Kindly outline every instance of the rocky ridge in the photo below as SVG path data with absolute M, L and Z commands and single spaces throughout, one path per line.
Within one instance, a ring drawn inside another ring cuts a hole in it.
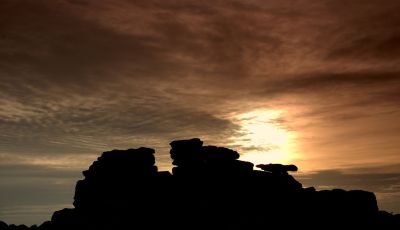
M 63 229 L 156 229 L 160 228 L 173 229 L 266 229 L 287 228 L 328 229 L 339 228 L 398 229 L 400 225 L 400 216 L 379 211 L 375 195 L 370 192 L 358 190 L 348 191 L 340 189 L 317 191 L 313 188 L 305 188 L 287 172 L 297 171 L 296 165 L 266 164 L 256 165 L 260 170 L 254 170 L 252 163 L 239 160 L 239 153 L 228 148 L 213 146 L 205 146 L 199 138 L 172 141 L 170 153 L 175 166 L 171 173 L 167 171 L 159 171 L 155 165 L 154 149 L 141 147 L 136 149 L 106 151 L 83 173 L 84 179 L 77 182 L 74 200 L 74 208 L 56 211 L 50 220 L 40 225 L 31 227 L 10 225 L 0 222 L 0 229 L 40 229 L 44 230 Z

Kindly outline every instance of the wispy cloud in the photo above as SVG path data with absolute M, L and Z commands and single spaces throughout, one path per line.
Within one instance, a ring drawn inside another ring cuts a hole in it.
M 11 167 L 24 164 L 28 168 L 47 163 L 51 166 L 80 168 L 97 154 L 109 149 L 145 146 L 156 148 L 160 165 L 168 169 L 168 142 L 177 138 L 203 137 L 210 144 L 230 145 L 245 150 L 245 146 L 239 146 L 229 142 L 231 137 L 240 137 L 241 124 L 234 119 L 237 115 L 259 110 L 280 110 L 282 114 L 271 122 L 285 130 L 296 133 L 296 154 L 301 156 L 295 163 L 306 170 L 377 164 L 398 163 L 400 120 L 399 100 L 400 96 L 399 2 L 390 0 L 344 1 L 323 1 L 303 0 L 295 1 L 253 0 L 244 2 L 235 0 L 195 1 L 66 0 L 62 1 L 25 1 L 3 0 L 0 5 L 0 156 L 4 169 L 12 175 Z M 268 147 L 249 145 L 247 150 L 264 149 L 268 155 Z

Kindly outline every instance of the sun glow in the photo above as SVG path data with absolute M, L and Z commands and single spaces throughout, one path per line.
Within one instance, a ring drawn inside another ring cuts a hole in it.
M 239 146 L 242 154 L 241 159 L 243 160 L 250 161 L 256 164 L 263 163 L 289 163 L 295 157 L 294 142 L 295 135 L 293 131 L 288 131 L 283 125 L 282 117 L 283 111 L 277 110 L 257 110 L 235 116 L 235 120 L 241 128 L 237 137 L 233 138 L 234 144 Z

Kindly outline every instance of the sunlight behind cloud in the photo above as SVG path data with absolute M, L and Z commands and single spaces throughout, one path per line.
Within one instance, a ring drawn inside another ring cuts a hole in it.
M 242 154 L 241 159 L 243 160 L 250 161 L 256 164 L 263 163 L 290 163 L 290 161 L 296 157 L 294 145 L 295 133 L 287 130 L 281 125 L 279 120 L 283 112 L 279 110 L 256 110 L 234 116 L 234 120 L 239 124 L 241 128 L 239 132 L 240 136 L 232 138 L 233 144 L 238 146 Z

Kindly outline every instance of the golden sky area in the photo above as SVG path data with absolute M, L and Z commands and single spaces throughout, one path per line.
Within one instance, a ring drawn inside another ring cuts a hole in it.
M 247 0 L 186 1 L 176 0 L 103 0 L 1 0 L 0 8 L 0 219 L 15 224 L 37 224 L 50 218 L 52 212 L 71 204 L 76 181 L 82 177 L 81 172 L 104 151 L 145 146 L 155 148 L 159 170 L 170 170 L 169 142 L 176 139 L 199 137 L 208 145 L 226 146 L 241 152 L 241 158 L 256 163 L 288 163 L 297 165 L 300 171 L 294 175 L 306 186 L 368 190 L 376 193 L 380 208 L 400 213 L 400 5 L 398 0 L 315 1 L 311 0 Z
M 257 164 L 261 164 L 267 162 L 287 164 L 293 162 L 297 156 L 296 147 L 296 136 L 294 132 L 279 126 L 280 125 L 276 121 L 281 115 L 282 111 L 270 110 L 256 110 L 235 116 L 234 118 L 240 127 L 239 131 L 239 135 L 235 137 L 231 140 L 234 145 L 240 146 L 241 152 L 243 152 L 241 159 L 249 161 Z

